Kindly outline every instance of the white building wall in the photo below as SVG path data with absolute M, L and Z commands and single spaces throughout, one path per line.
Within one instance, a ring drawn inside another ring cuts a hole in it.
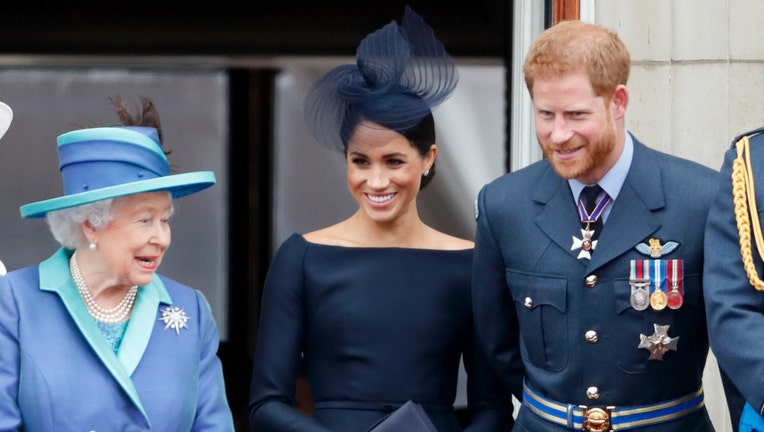
M 628 128 L 641 140 L 653 147 L 699 162 L 716 169 L 721 166 L 723 154 L 736 134 L 764 125 L 764 28 L 758 21 L 764 12 L 764 0 L 596 0 L 594 4 L 594 22 L 615 29 L 630 49 L 633 61 L 632 74 L 629 84 L 631 98 L 626 120 Z
M 721 168 L 723 154 L 737 134 L 764 125 L 764 27 L 758 22 L 764 11 L 764 0 L 595 0 L 592 4 L 594 10 L 586 12 L 595 22 L 615 30 L 630 49 L 633 65 L 629 86 L 631 98 L 626 120 L 627 128 L 649 146 L 696 161 L 715 169 Z M 732 431 L 715 358 L 711 354 L 704 378 L 707 407 L 719 432 Z

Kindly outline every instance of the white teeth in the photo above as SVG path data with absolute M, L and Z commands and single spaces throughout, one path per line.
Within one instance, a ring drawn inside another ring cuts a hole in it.
M 380 203 L 388 201 L 393 198 L 394 194 L 389 194 L 380 196 L 367 195 L 370 200 L 376 203 Z

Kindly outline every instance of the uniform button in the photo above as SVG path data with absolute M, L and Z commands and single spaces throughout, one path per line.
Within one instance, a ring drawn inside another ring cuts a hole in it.
M 596 386 L 592 386 L 587 389 L 586 394 L 587 392 L 587 397 L 591 400 L 597 400 L 599 397 L 599 391 L 597 387 Z
M 533 300 L 530 298 L 532 297 L 526 297 L 524 300 L 524 305 L 527 309 L 531 309 L 533 305 Z
M 598 277 L 597 276 L 592 274 L 592 275 L 587 276 L 585 279 L 585 286 L 589 288 L 591 288 L 595 287 L 598 281 Z
M 590 331 L 585 332 L 585 340 L 591 343 L 595 343 L 598 342 L 598 336 L 597 332 L 593 330 L 588 330 Z

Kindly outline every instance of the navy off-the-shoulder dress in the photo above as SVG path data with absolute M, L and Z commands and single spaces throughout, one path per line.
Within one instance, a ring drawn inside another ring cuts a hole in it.
M 487 365 L 473 350 L 470 284 L 472 249 L 455 251 L 399 248 L 363 248 L 332 246 L 310 243 L 295 233 L 283 243 L 275 255 L 267 276 L 262 302 L 262 312 L 253 369 L 250 403 L 250 427 L 256 432 L 363 432 L 388 412 L 409 399 L 421 403 L 440 432 L 458 432 L 462 430 L 452 408 L 455 399 L 460 358 L 464 354 L 465 369 L 468 374 L 468 400 L 472 421 L 467 431 L 504 431 L 511 422 L 511 401 L 501 393 Z M 315 405 L 314 417 L 304 416 L 294 409 L 295 384 L 303 359 Z

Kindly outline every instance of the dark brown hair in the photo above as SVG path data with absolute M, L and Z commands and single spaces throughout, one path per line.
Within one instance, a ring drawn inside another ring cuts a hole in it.
M 436 134 L 433 113 L 429 113 L 416 125 L 400 133 L 409 141 L 422 157 L 426 155 L 432 145 L 436 143 Z M 430 182 L 435 175 L 435 160 L 431 166 L 428 175 L 422 177 L 420 186 L 420 190 L 424 189 Z

